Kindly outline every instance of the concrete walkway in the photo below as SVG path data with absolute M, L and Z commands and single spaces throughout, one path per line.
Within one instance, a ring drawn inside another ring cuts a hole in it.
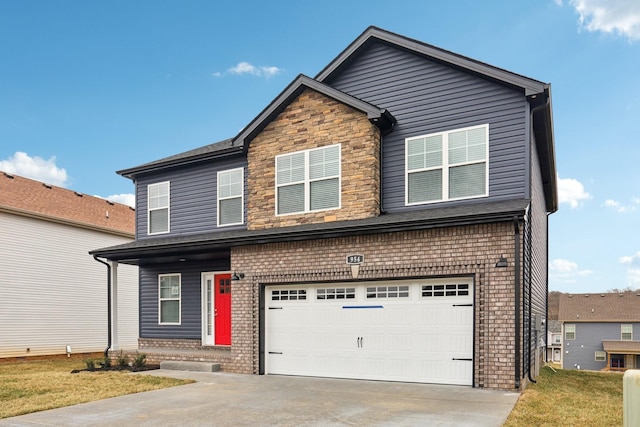
M 478 389 L 468 387 L 353 380 L 279 376 L 266 376 L 157 370 L 144 373 L 150 375 L 195 379 L 198 383 L 124 396 L 0 420 L 0 426 L 180 426 L 490 426 L 498 427 L 504 422 L 519 397 L 519 393 Z

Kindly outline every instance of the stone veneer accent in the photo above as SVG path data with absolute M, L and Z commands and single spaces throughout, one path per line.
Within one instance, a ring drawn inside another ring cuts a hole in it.
M 352 281 L 351 270 L 345 263 L 345 256 L 354 253 L 363 253 L 366 261 L 361 266 L 358 281 L 381 279 L 432 278 L 451 276 L 472 276 L 475 281 L 475 316 L 474 387 L 515 389 L 514 371 L 515 367 L 514 340 L 514 246 L 513 223 L 500 223 L 464 226 L 303 241 L 234 247 L 231 253 L 232 270 L 245 272 L 245 279 L 233 282 L 232 321 L 232 340 L 233 365 L 227 365 L 224 369 L 238 372 L 259 373 L 259 302 L 261 286 L 273 284 Z M 508 268 L 496 268 L 495 264 L 502 253 L 509 261 Z
M 248 217 L 247 226 L 249 230 L 298 225 L 308 223 L 320 223 L 328 221 L 361 219 L 380 215 L 380 159 L 380 130 L 368 121 L 366 114 L 325 96 L 313 90 L 308 89 L 292 102 L 251 141 L 248 152 Z M 341 143 L 341 208 L 310 213 L 275 216 L 275 159 L 277 155 L 330 145 Z

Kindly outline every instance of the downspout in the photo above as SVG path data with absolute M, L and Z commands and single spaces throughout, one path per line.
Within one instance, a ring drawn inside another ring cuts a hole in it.
M 107 328 L 107 335 L 108 333 L 107 342 L 107 346 L 104 351 L 105 361 L 108 357 L 108 352 L 112 344 L 112 330 L 111 307 L 111 265 L 108 263 L 99 259 L 95 254 L 93 258 L 98 262 L 106 265 L 107 269 L 107 322 L 108 320 Z
M 515 289 L 515 362 L 515 388 L 520 389 L 520 291 L 519 287 L 520 275 L 520 247 L 519 224 L 518 216 L 514 216 L 513 220 L 514 224 L 514 232 L 515 270 L 515 277 L 514 281 Z
M 528 290 L 529 294 L 528 299 L 528 314 L 529 318 L 528 320 L 529 324 L 528 333 L 528 343 L 526 353 L 528 364 L 527 375 L 530 382 L 537 383 L 535 379 L 532 378 L 531 371 L 531 350 L 532 328 L 531 322 L 532 318 L 532 288 L 531 277 L 529 277 Z M 541 109 L 548 107 L 550 100 L 548 96 L 543 104 L 537 106 L 530 110 L 530 131 L 531 129 L 530 135 L 534 135 L 533 122 L 534 124 L 534 114 Z M 546 285 L 547 289 L 547 304 L 546 311 L 548 311 L 548 267 L 547 269 L 547 281 Z M 531 248 L 529 248 L 529 275 L 531 271 Z M 519 265 L 516 265 L 516 281 L 519 275 Z M 548 255 L 548 233 L 547 235 L 547 253 Z M 548 218 L 547 220 L 547 234 L 548 232 Z M 528 235 L 528 240 L 530 240 L 532 236 Z M 519 342 L 519 335 L 517 338 L 517 342 Z M 534 345 L 537 346 L 537 339 Z M 532 227 L 530 223 L 528 227 Z M 519 235 L 515 238 L 519 239 Z M 515 255 L 518 259 L 518 254 Z M 545 348 L 545 355 L 546 353 L 546 346 Z
M 532 249 L 532 228 L 530 210 L 529 212 L 529 221 L 527 229 L 527 241 L 526 243 L 529 256 L 527 260 L 528 264 L 528 293 L 529 291 L 528 304 L 529 326 L 528 330 L 529 336 L 527 348 L 528 374 L 528 378 L 530 382 L 534 383 L 538 382 L 532 377 L 531 371 L 532 371 L 531 355 L 532 333 L 533 328 L 532 321 Z M 533 343 L 537 354 L 537 340 Z

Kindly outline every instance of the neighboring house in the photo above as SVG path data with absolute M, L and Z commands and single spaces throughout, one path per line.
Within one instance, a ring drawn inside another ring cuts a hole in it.
M 546 361 L 549 362 L 562 364 L 562 323 L 558 320 L 552 320 L 548 319 L 547 330 L 547 346 Z
M 547 215 L 558 209 L 550 86 L 546 84 L 371 26 L 314 78 L 300 75 L 234 138 L 117 172 L 137 183 L 137 240 L 132 243 L 95 250 L 91 253 L 113 261 L 140 266 L 140 347 L 151 360 L 170 359 L 219 361 L 223 370 L 251 374 L 283 374 L 453 384 L 490 388 L 519 389 L 534 376 L 541 349 L 547 290 Z
M 640 294 L 627 292 L 625 293 L 582 294 L 564 294 L 560 295 L 559 318 L 563 323 L 563 348 L 562 365 L 564 369 L 608 370 L 617 371 L 640 368 Z
M 107 268 L 94 260 L 87 252 L 96 246 L 120 244 L 133 241 L 134 237 L 135 211 L 130 207 L 0 171 L 0 287 L 2 294 L 0 301 L 0 357 L 16 357 L 65 354 L 69 345 L 72 353 L 103 352 L 108 344 L 107 299 Z M 119 341 L 113 343 L 115 348 L 136 348 L 138 335 L 137 267 L 123 266 L 118 270 L 119 286 L 114 297 L 114 316 L 114 329 L 118 333 Z

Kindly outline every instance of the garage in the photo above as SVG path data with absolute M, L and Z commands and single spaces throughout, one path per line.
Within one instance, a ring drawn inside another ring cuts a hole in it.
M 265 373 L 274 374 L 446 384 L 461 385 L 472 385 L 473 371 L 473 281 L 469 277 L 444 279 L 332 284 L 268 286 L 265 291 Z

